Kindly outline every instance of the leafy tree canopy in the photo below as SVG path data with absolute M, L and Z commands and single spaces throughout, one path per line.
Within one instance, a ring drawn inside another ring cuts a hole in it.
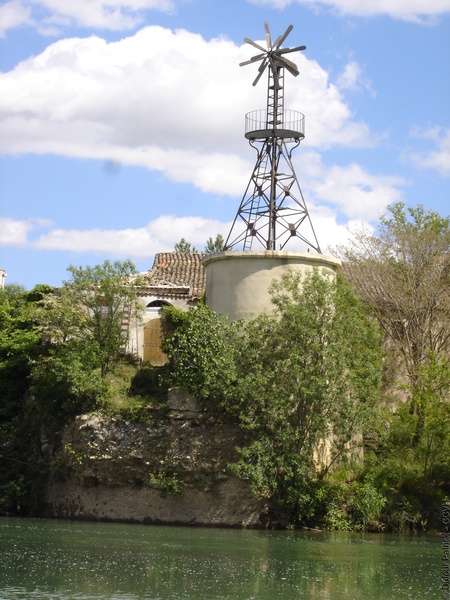
M 20 286 L 12 284 L 0 291 L 0 513 L 5 514 L 18 513 L 29 504 L 32 496 L 31 489 L 39 477 L 35 450 L 39 436 L 38 425 L 29 407 L 29 390 L 32 366 L 41 357 L 45 350 L 42 344 L 42 333 L 38 325 L 38 305 L 43 296 L 53 291 L 49 286 L 37 286 L 29 292 Z
M 433 211 L 426 212 L 422 206 L 406 209 L 403 203 L 397 203 L 390 207 L 388 213 L 381 220 L 378 235 L 373 235 L 366 230 L 356 231 L 352 242 L 345 247 L 339 248 L 339 252 L 352 271 L 358 293 L 370 304 L 386 336 L 394 345 L 395 351 L 402 356 L 407 376 L 407 388 L 410 393 L 410 410 L 420 413 L 420 390 L 424 386 L 423 373 L 430 355 L 438 356 L 450 352 L 450 330 L 448 317 L 450 310 L 450 218 L 441 216 Z M 422 419 L 418 419 L 417 439 L 421 436 Z
M 174 332 L 165 339 L 163 349 L 169 357 L 168 381 L 169 385 L 186 389 L 200 399 L 209 401 L 211 409 L 219 404 L 231 382 L 235 380 L 235 360 L 234 355 L 235 349 L 234 342 L 240 323 L 229 323 L 226 318 L 216 313 L 204 304 L 200 304 L 186 312 L 170 307 L 163 307 L 161 312 L 163 317 L 169 321 L 174 328 Z
M 223 251 L 224 247 L 225 241 L 222 235 L 221 234 L 217 234 L 216 238 L 213 240 L 212 236 L 207 240 L 205 248 L 205 253 L 212 253 L 219 252 Z
M 191 243 L 186 241 L 185 238 L 181 238 L 181 240 L 175 244 L 174 249 L 175 252 L 182 253 L 196 253 L 198 252 L 196 248 L 195 247 L 191 245 Z
M 260 491 L 283 499 L 294 512 L 300 503 L 296 490 L 301 491 L 304 477 L 310 477 L 319 463 L 323 474 L 354 445 L 362 442 L 357 436 L 373 427 L 380 382 L 381 340 L 378 326 L 341 278 L 329 278 L 315 271 L 303 279 L 299 274 L 288 274 L 272 286 L 272 299 L 277 311 L 272 316 L 263 315 L 246 325 L 244 334 L 238 338 L 239 374 L 228 408 L 237 415 L 242 427 L 251 434 L 251 443 L 242 449 L 242 459 L 237 466 L 237 473 L 249 476 Z M 327 449 L 322 445 L 327 440 Z
M 47 332 L 56 343 L 65 343 L 67 347 L 72 347 L 80 354 L 84 356 L 92 368 L 99 368 L 103 378 L 118 358 L 126 345 L 128 332 L 123 326 L 130 314 L 136 314 L 139 309 L 136 292 L 135 267 L 131 261 L 117 262 L 104 261 L 103 265 L 83 267 L 70 266 L 68 270 L 72 278 L 65 282 L 55 295 L 46 298 L 41 316 L 41 321 Z
M 206 253 L 222 252 L 225 242 L 221 234 L 217 234 L 216 238 L 209 237 L 206 243 L 204 251 Z M 189 242 L 184 239 L 186 238 L 181 238 L 181 240 L 175 244 L 174 251 L 180 253 L 198 253 L 198 250 Z
M 172 383 L 182 386 L 201 398 L 220 403 L 230 417 L 235 419 L 246 435 L 247 443 L 239 449 L 241 458 L 233 467 L 238 475 L 249 479 L 258 493 L 279 499 L 298 521 L 300 508 L 300 496 L 305 480 L 314 476 L 323 440 L 327 439 L 329 451 L 319 459 L 324 472 L 357 441 L 357 435 L 373 426 L 380 381 L 381 344 L 378 325 L 340 277 L 335 280 L 316 271 L 302 280 L 300 275 L 290 273 L 273 286 L 272 291 L 275 314 L 262 315 L 249 323 L 230 323 L 203 305 L 187 312 L 164 347 L 170 358 Z

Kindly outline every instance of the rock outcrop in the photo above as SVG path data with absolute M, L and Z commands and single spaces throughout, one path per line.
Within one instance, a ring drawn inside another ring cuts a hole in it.
M 44 516 L 52 517 L 185 525 L 241 527 L 262 527 L 265 521 L 266 507 L 263 500 L 253 498 L 248 483 L 233 476 L 228 469 L 228 464 L 236 459 L 235 445 L 239 443 L 239 429 L 197 410 L 194 399 L 181 397 L 176 393 L 169 401 L 169 414 L 154 419 L 152 425 L 148 425 L 109 418 L 96 413 L 79 416 L 66 426 L 62 434 L 62 442 L 57 450 L 49 453 L 50 474 L 44 498 Z

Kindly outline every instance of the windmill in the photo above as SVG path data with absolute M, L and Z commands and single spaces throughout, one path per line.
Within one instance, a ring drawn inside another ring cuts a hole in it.
M 305 50 L 306 46 L 299 46 L 292 48 L 282 48 L 283 43 L 294 27 L 290 24 L 284 34 L 277 37 L 273 42 L 268 24 L 264 23 L 266 44 L 267 48 L 247 38 L 243 40 L 260 52 L 239 65 L 242 66 L 259 64 L 257 76 L 252 83 L 255 87 L 267 70 L 268 76 L 267 99 L 267 108 L 247 113 L 245 117 L 245 137 L 257 152 L 257 160 L 245 193 L 225 244 L 225 250 L 236 249 L 251 250 L 255 240 L 267 250 L 282 250 L 293 237 L 299 238 L 306 247 L 321 252 L 301 190 L 291 161 L 292 152 L 304 138 L 304 117 L 302 113 L 284 108 L 284 88 L 285 70 L 296 77 L 300 74 L 297 65 L 286 57 L 287 54 Z

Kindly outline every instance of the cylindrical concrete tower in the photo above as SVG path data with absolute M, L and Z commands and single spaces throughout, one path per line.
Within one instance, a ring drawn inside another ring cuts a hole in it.
M 228 251 L 207 255 L 203 261 L 206 271 L 206 303 L 213 311 L 226 315 L 232 320 L 243 319 L 248 321 L 262 313 L 270 313 L 273 309 L 269 289 L 274 279 L 279 279 L 290 270 L 305 274 L 314 268 L 318 268 L 321 272 L 334 274 L 340 265 L 340 260 L 333 257 L 318 254 L 282 251 L 262 251 Z

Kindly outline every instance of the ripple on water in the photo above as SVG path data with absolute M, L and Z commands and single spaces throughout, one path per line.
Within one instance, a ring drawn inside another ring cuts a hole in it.
M 219 530 L 38 520 L 0 519 L 0 548 L 2 559 L 0 570 L 0 600 L 263 600 L 290 600 L 299 597 L 309 600 L 394 600 L 407 598 L 424 599 L 437 597 L 440 581 L 440 540 L 429 538 L 405 538 L 393 536 L 368 536 L 345 534 Z

